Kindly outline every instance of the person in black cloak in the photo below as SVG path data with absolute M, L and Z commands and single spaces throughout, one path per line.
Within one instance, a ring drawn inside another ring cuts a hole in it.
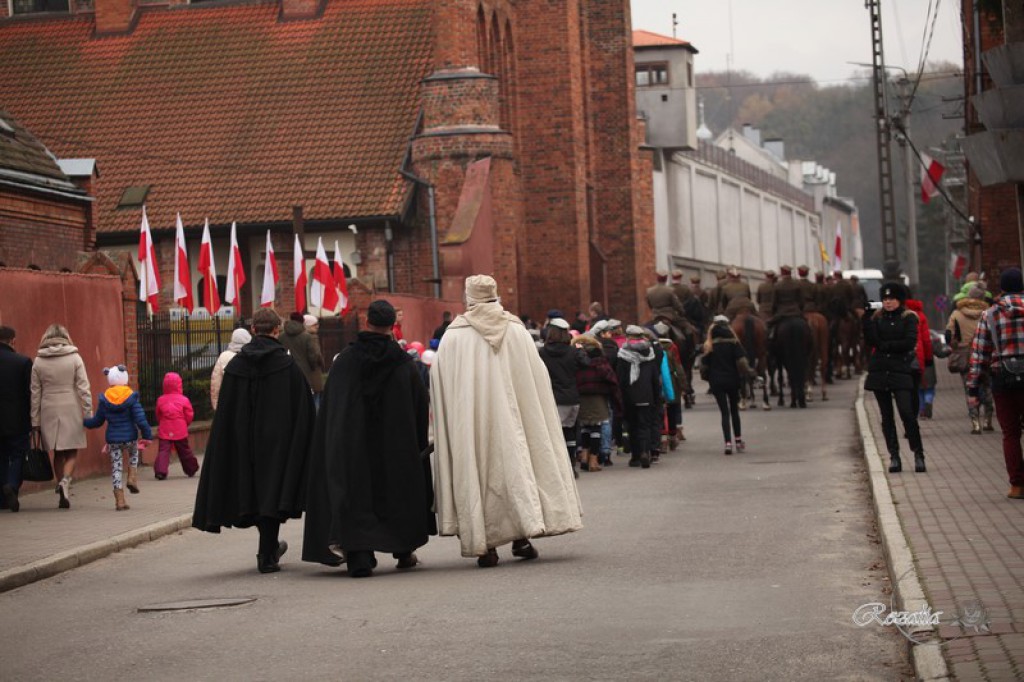
M 356 342 L 337 356 L 325 386 L 313 439 L 302 560 L 336 566 L 343 559 L 350 577 L 369 577 L 376 566 L 374 551 L 392 553 L 399 569 L 411 568 L 419 563 L 414 551 L 438 531 L 433 511 L 433 486 L 428 449 L 429 394 L 411 358 L 389 335 L 396 318 L 395 309 L 386 300 L 376 300 L 368 308 L 366 331 L 359 332 Z
M 278 539 L 280 524 L 290 518 L 299 518 L 304 510 L 308 470 L 308 454 L 315 416 L 312 394 L 304 375 L 279 340 L 281 320 L 274 311 L 262 307 L 254 315 L 252 327 L 253 338 L 226 367 L 198 486 L 192 526 L 202 531 L 219 533 L 222 527 L 258 527 L 260 538 L 256 564 L 260 574 L 280 571 L 279 561 L 288 544 Z

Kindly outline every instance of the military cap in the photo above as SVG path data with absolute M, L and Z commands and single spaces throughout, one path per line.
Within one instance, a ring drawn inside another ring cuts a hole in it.
M 788 265 L 784 265 L 780 266 L 780 273 L 783 275 L 791 275 L 792 273 L 792 267 Z
M 656 277 L 659 282 L 663 282 L 667 281 L 668 277 L 668 273 L 663 270 L 657 270 L 656 273 Z
M 807 275 L 809 272 L 809 267 L 805 265 L 800 265 L 797 269 L 799 274 L 802 276 Z

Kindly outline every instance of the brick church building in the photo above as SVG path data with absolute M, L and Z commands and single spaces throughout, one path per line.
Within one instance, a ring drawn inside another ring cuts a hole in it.
M 268 230 L 282 275 L 276 303 L 282 312 L 292 310 L 292 244 L 298 233 L 310 265 L 319 238 L 331 254 L 335 243 L 359 283 L 357 305 L 387 292 L 457 302 L 463 277 L 480 271 L 495 274 L 506 308 L 542 319 L 546 309 L 582 310 L 596 300 L 621 319 L 639 319 L 654 260 L 651 169 L 635 107 L 629 0 L 212 0 L 8 0 L 0 4 L 0 104 L 59 158 L 90 159 L 103 171 L 93 181 L 96 246 L 108 250 L 134 250 L 144 204 L 158 247 L 164 304 L 170 306 L 175 219 L 181 216 L 194 269 L 203 222 L 209 219 L 220 275 L 226 271 L 228 230 L 235 221 L 248 278 L 242 290 L 242 314 L 258 304 Z M 197 300 L 203 298 L 193 269 Z

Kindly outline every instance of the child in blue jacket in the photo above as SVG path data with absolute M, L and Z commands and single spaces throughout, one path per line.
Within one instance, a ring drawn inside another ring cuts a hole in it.
M 83 421 L 86 428 L 97 428 L 107 422 L 106 441 L 111 460 L 115 507 L 117 511 L 128 510 L 129 506 L 125 501 L 122 478 L 123 457 L 126 452 L 129 457 L 128 489 L 133 493 L 138 493 L 137 472 L 139 461 L 139 449 L 138 432 L 141 431 L 144 441 L 152 441 L 152 430 L 146 419 L 139 397 L 128 385 L 128 373 L 123 365 L 103 369 L 110 386 L 98 399 L 98 408 L 92 418 Z

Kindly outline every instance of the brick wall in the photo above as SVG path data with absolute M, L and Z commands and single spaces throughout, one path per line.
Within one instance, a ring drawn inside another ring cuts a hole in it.
M 0 261 L 9 267 L 37 267 L 43 270 L 73 269 L 76 262 L 76 255 L 83 247 L 91 214 L 89 204 L 83 201 L 63 200 L 57 197 L 18 192 L 12 189 L 1 189 L 0 194 Z
M 1006 267 L 1020 265 L 1020 243 L 1016 189 L 1014 185 L 1004 185 L 981 187 L 968 164 L 968 213 L 976 218 L 979 239 L 971 250 L 969 269 L 986 272 L 990 283 L 997 282 L 998 273 Z M 973 0 L 964 0 L 963 9 L 965 23 L 964 74 L 965 92 L 969 103 L 966 108 L 965 125 L 968 134 L 985 130 L 971 101 L 972 96 L 978 93 L 977 62 L 975 58 Z M 1005 43 L 1000 16 L 982 12 L 977 27 L 980 33 L 982 53 Z M 988 90 L 993 84 L 984 71 L 980 80 L 981 90 Z

